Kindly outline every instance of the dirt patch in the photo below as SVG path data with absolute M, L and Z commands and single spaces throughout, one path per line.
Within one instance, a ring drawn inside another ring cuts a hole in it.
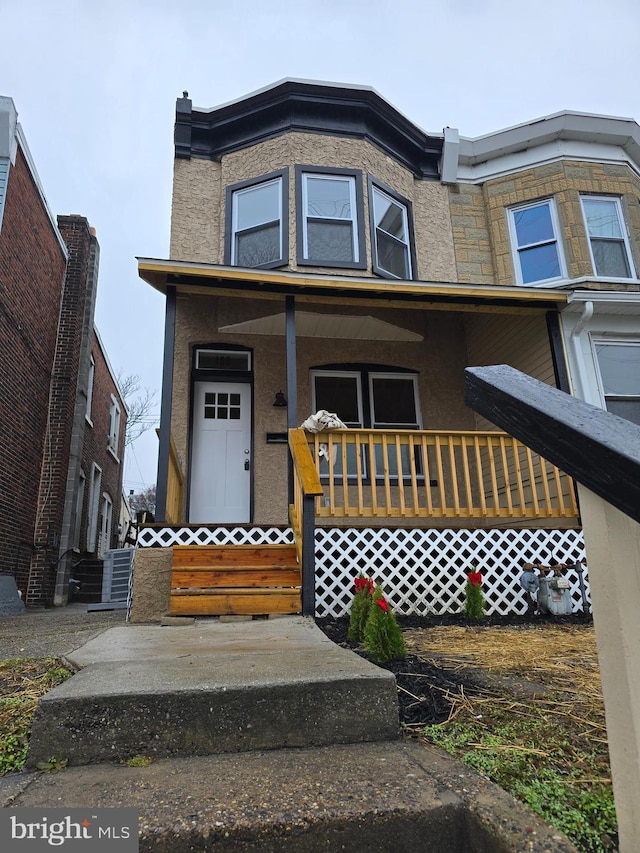
M 558 619 L 529 619 L 525 617 L 494 618 L 485 620 L 482 624 L 470 623 L 459 617 L 398 617 L 409 653 L 406 659 L 381 665 L 396 675 L 401 722 L 406 726 L 415 727 L 440 723 L 450 719 L 460 705 L 475 697 L 479 699 L 500 695 L 511 696 L 522 701 L 555 697 L 581 706 L 588 705 L 593 723 L 605 727 L 597 655 L 592 620 L 581 616 Z M 332 619 L 317 619 L 317 624 L 331 640 L 366 657 L 362 648 L 347 640 L 348 618 Z

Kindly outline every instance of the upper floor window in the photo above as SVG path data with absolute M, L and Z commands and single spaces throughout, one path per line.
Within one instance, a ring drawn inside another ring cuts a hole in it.
M 225 263 L 245 267 L 276 267 L 286 263 L 288 253 L 286 236 L 287 232 L 287 170 L 285 169 L 257 180 L 247 181 L 228 187 L 226 201 L 226 227 Z
M 619 199 L 608 197 L 583 196 L 581 200 L 589 242 L 594 271 L 597 276 L 628 279 L 636 277 L 634 270 Z
M 610 341 L 606 343 L 595 341 L 595 348 L 600 376 L 601 391 L 608 411 L 640 425 L 640 341 Z
M 362 219 L 362 177 L 360 172 L 348 170 L 297 166 L 296 171 L 297 203 L 297 252 L 299 264 L 364 269 L 366 265 Z
M 121 416 L 120 407 L 114 396 L 112 394 L 111 399 L 109 421 L 108 449 L 117 457 L 118 449 Z
M 564 260 L 559 240 L 559 230 L 555 205 L 552 199 L 547 199 L 509 209 L 509 222 L 517 281 L 520 285 L 560 278 L 565 276 Z
M 91 354 L 90 359 L 87 384 L 87 392 L 86 411 L 85 415 L 87 420 L 91 423 L 92 400 L 96 366 L 94 357 Z
M 372 240 L 372 259 L 373 271 L 379 275 L 406 280 L 413 277 L 411 220 L 411 203 L 401 198 L 387 188 L 383 189 L 369 178 L 369 199 Z

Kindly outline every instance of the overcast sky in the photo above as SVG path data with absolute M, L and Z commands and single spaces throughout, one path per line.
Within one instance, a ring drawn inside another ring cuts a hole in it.
M 197 107 L 212 107 L 289 76 L 370 85 L 421 128 L 438 132 L 445 126 L 458 127 L 462 136 L 475 136 L 565 109 L 640 118 L 638 71 L 639 0 L 539 0 L 535 4 L 516 0 L 245 0 L 69 0 L 1 0 L 0 94 L 12 97 L 53 214 L 82 213 L 97 230 L 101 256 L 96 322 L 114 370 L 141 375 L 143 385 L 160 391 L 164 308 L 163 298 L 138 278 L 135 256 L 168 258 L 175 99 L 186 89 Z M 139 490 L 155 482 L 157 438 L 152 430 L 133 445 L 125 464 L 125 488 Z

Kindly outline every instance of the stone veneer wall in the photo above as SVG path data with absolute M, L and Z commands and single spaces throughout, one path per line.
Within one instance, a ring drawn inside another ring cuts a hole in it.
M 450 189 L 451 215 L 459 282 L 514 284 L 515 278 L 508 228 L 507 208 L 538 199 L 555 197 L 560 224 L 561 238 L 570 279 L 594 274 L 580 201 L 580 194 L 610 195 L 621 198 L 624 216 L 631 233 L 630 243 L 636 269 L 640 269 L 640 180 L 627 165 L 588 163 L 563 160 L 487 181 L 482 185 L 463 184 Z

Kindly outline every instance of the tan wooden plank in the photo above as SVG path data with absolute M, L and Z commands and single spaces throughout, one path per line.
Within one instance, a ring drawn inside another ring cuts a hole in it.
M 212 566 L 216 564 L 237 565 L 253 565 L 286 564 L 295 558 L 295 545 L 267 545 L 263 546 L 241 545 L 231 545 L 227 546 L 173 546 L 173 566 Z
M 300 570 L 271 568 L 266 570 L 260 569 L 255 570 L 245 569 L 230 571 L 204 569 L 196 570 L 173 570 L 171 577 L 171 588 L 207 587 L 211 588 L 228 587 L 284 587 L 299 586 L 301 582 Z
M 289 430 L 288 440 L 294 467 L 304 493 L 310 495 L 321 495 L 323 491 L 317 469 L 310 451 L 306 432 L 300 428 Z
M 275 613 L 293 614 L 301 612 L 301 599 L 299 591 L 288 594 L 283 593 L 278 596 L 225 594 L 221 595 L 171 596 L 169 611 L 171 615 L 259 615 Z

